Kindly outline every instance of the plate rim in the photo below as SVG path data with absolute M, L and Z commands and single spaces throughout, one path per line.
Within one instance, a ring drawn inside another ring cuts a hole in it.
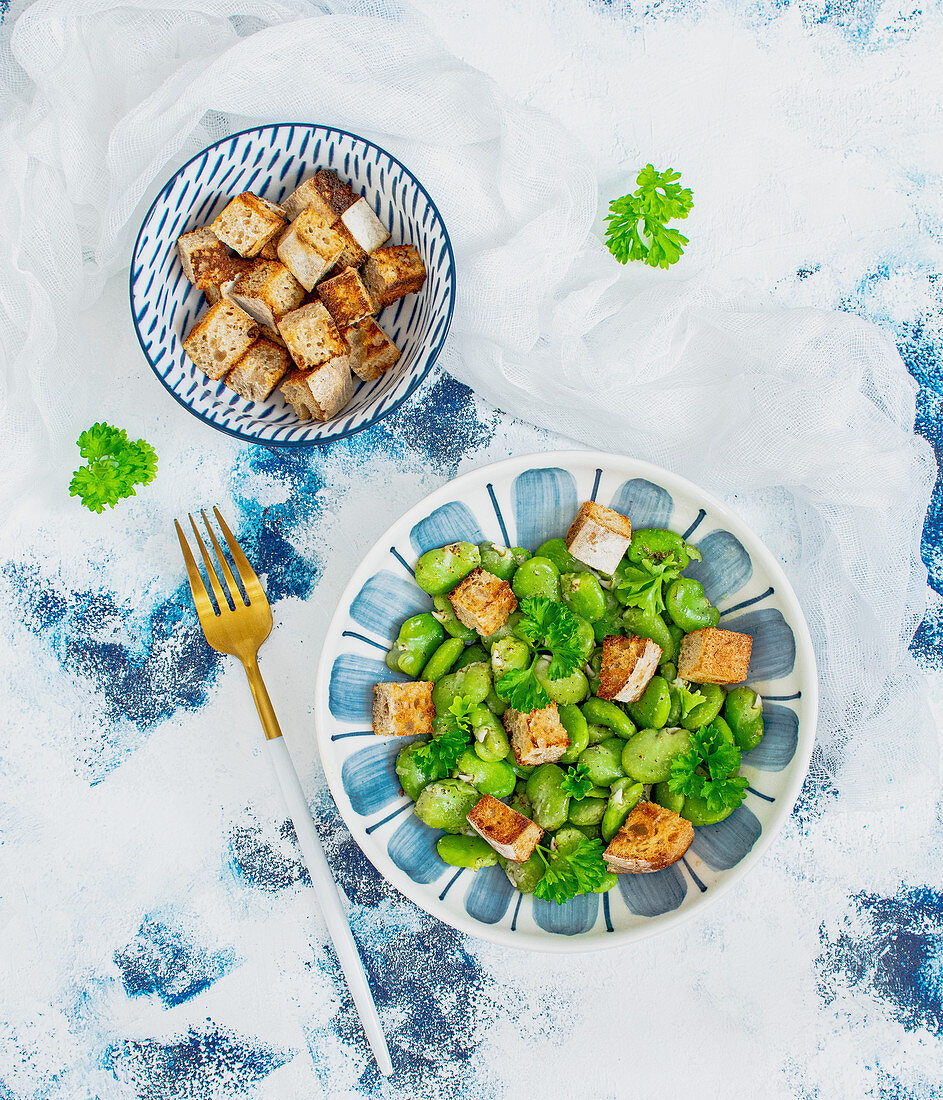
M 721 500 L 684 477 L 649 462 L 624 455 L 588 449 L 535 452 L 490 463 L 452 478 L 405 510 L 372 542 L 351 574 L 326 628 L 315 683 L 314 720 L 317 747 L 330 795 L 353 841 L 382 878 L 431 917 L 475 938 L 506 947 L 558 954 L 580 954 L 621 948 L 662 933 L 701 914 L 760 863 L 791 815 L 808 772 L 815 743 L 819 708 L 819 679 L 814 647 L 804 612 L 782 565 L 748 524 Z M 810 683 L 801 685 L 802 699 L 809 716 L 800 725 L 796 753 L 789 766 L 793 772 L 769 825 L 746 856 L 721 883 L 711 888 L 698 905 L 663 914 L 638 927 L 589 936 L 570 937 L 546 932 L 515 931 L 477 921 L 466 914 L 436 912 L 420 900 L 426 887 L 413 881 L 397 867 L 380 868 L 362 846 L 345 812 L 346 799 L 339 799 L 340 769 L 328 766 L 330 744 L 327 731 L 330 720 L 327 704 L 330 675 L 335 658 L 327 653 L 326 640 L 339 632 L 353 598 L 366 580 L 366 565 L 376 548 L 391 539 L 394 528 L 415 523 L 448 499 L 455 499 L 455 486 L 465 482 L 494 480 L 494 473 L 556 464 L 564 467 L 571 461 L 594 461 L 600 469 L 618 462 L 618 469 L 629 477 L 643 476 L 669 490 L 676 487 L 710 508 L 713 515 L 739 537 L 745 532 L 751 543 L 751 560 L 755 554 L 773 577 L 790 613 L 787 620 L 796 638 L 797 653 Z
M 456 267 L 453 247 L 447 225 L 437 205 L 422 182 L 411 169 L 398 158 L 376 143 L 356 133 L 322 123 L 281 121 L 235 131 L 202 148 L 176 169 L 158 191 L 140 223 L 130 257 L 128 284 L 128 299 L 133 328 L 141 351 L 153 374 L 178 404 L 203 423 L 222 433 L 245 442 L 265 447 L 298 450 L 327 446 L 370 429 L 401 407 L 416 391 L 437 361 L 450 330 L 456 302 Z M 223 143 L 248 134 L 254 134 L 287 126 L 319 130 L 352 138 L 376 149 L 409 175 L 430 205 L 442 228 L 451 274 L 445 324 L 438 340 L 429 353 L 424 367 L 415 372 L 405 392 L 377 415 L 356 428 L 352 428 L 326 438 L 309 438 L 301 440 L 261 439 L 242 430 L 218 424 L 196 409 L 175 392 L 160 373 L 144 345 L 137 316 L 134 307 L 135 261 L 143 232 L 158 202 L 169 190 L 177 178 L 196 160 Z

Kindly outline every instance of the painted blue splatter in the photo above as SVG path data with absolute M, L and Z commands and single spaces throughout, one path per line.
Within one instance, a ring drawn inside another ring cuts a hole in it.
M 179 1097 L 189 1100 L 215 1100 L 245 1096 L 253 1086 L 289 1060 L 293 1054 L 277 1050 L 256 1040 L 242 1038 L 209 1022 L 210 1026 L 201 1031 L 191 1028 L 184 1037 L 163 1041 L 155 1039 L 136 1040 L 126 1039 L 107 1047 L 101 1065 L 120 1081 L 130 1083 L 140 1100 L 168 1100 Z
M 893 898 L 861 892 L 851 898 L 855 911 L 840 930 L 832 934 L 823 926 L 819 932 L 823 950 L 816 960 L 819 993 L 828 1005 L 832 1003 L 843 989 L 864 989 L 884 1002 L 892 1016 L 908 1031 L 924 1028 L 934 1035 L 943 1035 L 943 893 L 929 887 L 902 887 Z
M 115 952 L 114 959 L 120 973 L 127 996 L 157 996 L 168 1007 L 174 1007 L 196 996 L 230 971 L 237 961 L 231 951 L 215 952 L 204 950 L 191 941 L 181 929 L 173 927 L 159 917 L 145 916 L 135 937 L 125 948 Z
M 250 886 L 268 891 L 275 891 L 298 884 L 310 885 L 310 878 L 298 852 L 294 828 L 289 819 L 265 829 L 258 821 L 251 820 L 233 824 L 229 834 L 230 866 L 237 879 Z

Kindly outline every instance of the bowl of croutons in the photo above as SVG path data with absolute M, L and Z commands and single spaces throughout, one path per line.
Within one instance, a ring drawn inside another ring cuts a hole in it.
M 455 299 L 454 259 L 446 227 L 431 197 L 403 163 L 362 137 L 321 125 L 281 124 L 248 129 L 214 143 L 182 166 L 159 192 L 142 223 L 133 252 L 130 279 L 131 312 L 141 347 L 155 374 L 175 399 L 212 427 L 251 442 L 284 447 L 317 446 L 368 429 L 413 394 L 437 358 L 448 331 Z

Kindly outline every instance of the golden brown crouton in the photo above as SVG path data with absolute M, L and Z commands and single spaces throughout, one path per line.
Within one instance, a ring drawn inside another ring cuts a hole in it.
M 337 356 L 347 355 L 348 349 L 346 342 L 341 336 L 322 302 L 311 302 L 283 316 L 278 323 L 278 329 L 298 367 L 305 370 L 312 369 Z
M 382 375 L 400 359 L 401 354 L 400 350 L 372 317 L 365 317 L 362 321 L 343 330 L 342 334 L 350 346 L 350 361 L 352 371 L 362 379 L 368 381 L 374 380 Z
M 380 221 L 365 199 L 361 197 L 341 215 L 341 221 L 359 247 L 366 253 L 371 253 L 386 242 L 390 236 L 389 231 Z
M 505 712 L 502 719 L 510 738 L 513 752 L 518 765 L 525 766 L 554 762 L 560 758 L 569 746 L 569 737 L 560 720 L 556 703 L 550 703 L 549 707 L 524 713 L 509 708 Z
M 581 562 L 606 574 L 613 575 L 631 541 L 632 528 L 628 518 L 613 510 L 591 501 L 582 504 L 566 536 L 566 544 L 571 554 Z
M 214 234 L 243 257 L 248 258 L 257 256 L 265 245 L 274 239 L 286 225 L 281 208 L 250 192 L 244 192 L 231 200 L 210 226 Z
M 480 568 L 476 567 L 448 596 L 457 617 L 465 626 L 477 630 L 480 635 L 489 636 L 505 625 L 510 614 L 519 606 L 509 583 Z
M 604 859 L 610 871 L 616 873 L 649 873 L 659 871 L 678 861 L 687 851 L 693 841 L 694 829 L 691 823 L 676 813 L 649 802 L 640 802 L 632 811 L 603 854 Z
M 338 414 L 348 403 L 353 393 L 353 383 L 347 355 L 341 355 L 328 360 L 311 371 L 292 371 L 281 385 L 280 390 L 301 420 L 315 419 L 323 422 Z
M 682 641 L 678 665 L 678 674 L 681 678 L 698 683 L 731 684 L 741 683 L 747 679 L 753 640 L 750 635 L 709 627 L 687 634 Z
M 501 856 L 515 862 L 524 862 L 529 859 L 543 834 L 543 830 L 531 820 L 490 795 L 484 795 L 468 814 L 467 819 L 475 831 Z
M 612 635 L 604 637 L 598 694 L 600 698 L 625 702 L 633 702 L 640 698 L 656 670 L 662 655 L 661 647 L 649 639 L 635 636 L 627 637 Z
M 284 264 L 307 291 L 312 291 L 317 283 L 339 259 L 345 250 L 345 239 L 332 228 L 326 226 L 316 212 L 304 209 L 280 237 L 277 246 L 278 259 Z
M 237 362 L 225 379 L 225 385 L 250 401 L 258 402 L 265 400 L 290 367 L 290 358 L 285 348 L 266 339 L 258 339 Z
M 338 328 L 342 329 L 352 325 L 376 312 L 376 307 L 356 268 L 346 267 L 338 274 L 321 282 L 317 287 L 318 296 L 328 310 Z
M 217 291 L 221 284 L 234 280 L 247 268 L 247 262 L 233 253 L 207 226 L 181 235 L 177 241 L 178 253 L 185 276 L 196 287 L 209 293 L 211 288 Z
M 222 378 L 246 352 L 258 336 L 259 330 L 255 321 L 236 305 L 226 300 L 221 300 L 206 311 L 184 340 L 184 350 L 197 367 L 212 379 L 217 380 Z
M 286 314 L 298 308 L 304 299 L 304 290 L 287 268 L 280 262 L 259 259 L 251 262 L 250 266 L 225 290 L 225 296 L 251 316 L 262 326 L 273 333 L 277 331 L 277 322 Z
M 410 736 L 414 735 L 431 736 L 435 710 L 432 700 L 433 684 L 430 680 L 404 683 L 392 682 L 382 682 L 374 685 L 373 728 L 376 735 L 393 736 Z
M 426 280 L 426 271 L 418 250 L 414 246 L 396 245 L 376 249 L 369 257 L 364 266 L 364 280 L 373 298 L 381 308 L 411 293 L 418 292 Z

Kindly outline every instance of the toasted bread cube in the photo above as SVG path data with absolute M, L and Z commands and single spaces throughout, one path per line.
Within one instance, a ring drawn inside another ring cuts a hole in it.
M 345 242 L 342 236 L 333 229 L 324 225 L 322 220 L 315 212 L 305 210 L 292 222 L 279 239 L 277 247 L 278 258 L 284 264 L 307 291 L 312 291 L 317 283 L 340 258 L 345 248 Z
M 344 243 L 343 250 L 337 262 L 337 270 L 339 271 L 346 267 L 360 268 L 366 260 L 368 255 L 357 242 L 341 220 L 332 227 L 338 234 Z
M 414 246 L 398 245 L 378 248 L 368 257 L 364 266 L 364 280 L 371 295 L 381 309 L 410 293 L 418 292 L 426 280 L 426 271 L 418 250 Z
M 385 243 L 390 238 L 390 233 L 374 212 L 365 199 L 361 197 L 351 206 L 343 212 L 340 219 L 354 240 L 364 252 L 370 253 Z
M 348 348 L 322 302 L 311 302 L 283 316 L 278 322 L 278 329 L 298 367 L 304 370 L 310 370 L 335 357 L 347 355 Z
M 258 339 L 237 362 L 225 379 L 225 385 L 250 401 L 257 402 L 264 401 L 289 369 L 291 362 L 287 351 L 284 347 L 266 339 Z
M 338 328 L 342 329 L 352 325 L 375 312 L 376 307 L 356 268 L 346 267 L 338 274 L 321 282 L 317 287 L 318 296 L 328 310 Z
M 250 192 L 244 192 L 233 199 L 209 226 L 217 237 L 246 259 L 257 256 L 265 246 L 281 232 L 286 223 L 281 208 Z
M 267 260 L 277 260 L 277 238 L 273 238 L 261 249 L 258 255 L 260 259 Z
M 503 858 L 516 862 L 524 862 L 529 859 L 543 834 L 543 830 L 534 822 L 491 795 L 484 795 L 467 815 L 467 819 L 474 830 Z
M 342 335 L 349 344 L 351 368 L 355 374 L 363 380 L 370 381 L 378 378 L 397 362 L 401 356 L 400 350 L 372 317 L 368 317 L 342 331 Z
M 503 715 L 503 722 L 511 740 L 512 749 L 518 764 L 524 766 L 554 762 L 561 757 L 569 745 L 569 737 L 560 720 L 556 703 L 551 703 L 548 707 L 526 713 L 509 708 Z
M 435 710 L 432 700 L 433 684 L 430 680 L 404 683 L 394 682 L 382 682 L 374 685 L 373 714 L 373 727 L 375 734 L 385 736 L 431 736 Z
M 202 289 L 204 294 L 210 304 L 214 305 L 220 301 L 223 296 L 220 286 L 216 285 L 210 285 Z
M 258 326 L 252 318 L 236 305 L 224 299 L 209 308 L 192 329 L 184 341 L 184 350 L 197 367 L 213 380 L 221 379 L 248 350 L 259 334 Z
M 662 649 L 652 640 L 635 636 L 626 637 L 611 635 L 604 637 L 598 694 L 600 698 L 622 702 L 634 702 L 640 698 L 656 670 L 661 659 Z
M 328 360 L 312 371 L 293 371 L 279 388 L 301 420 L 315 419 L 323 422 L 336 415 L 347 405 L 353 395 L 353 383 L 348 356 L 342 355 Z
M 298 308 L 304 300 L 304 290 L 288 269 L 281 262 L 258 259 L 233 282 L 224 289 L 225 296 L 254 318 L 258 324 L 273 333 L 277 331 L 277 323 L 286 314 Z
M 566 545 L 571 554 L 581 562 L 608 575 L 612 575 L 622 559 L 631 541 L 632 528 L 628 518 L 613 510 L 591 501 L 582 504 L 566 536 Z
M 735 684 L 741 683 L 747 679 L 749 669 L 753 640 L 752 636 L 713 627 L 709 627 L 687 634 L 682 641 L 678 665 L 678 675 L 682 678 L 696 683 Z
M 694 838 L 694 828 L 690 822 L 676 813 L 650 802 L 640 802 L 631 812 L 622 827 L 602 854 L 610 871 L 616 873 L 650 873 L 659 871 L 678 861 L 686 853 Z
M 509 616 L 518 606 L 510 584 L 477 566 L 448 596 L 457 617 L 465 626 L 477 630 L 482 637 L 489 636 L 505 625 Z
M 246 267 L 246 261 L 237 256 L 206 226 L 181 235 L 177 241 L 177 249 L 185 276 L 196 287 L 207 292 L 237 278 Z

